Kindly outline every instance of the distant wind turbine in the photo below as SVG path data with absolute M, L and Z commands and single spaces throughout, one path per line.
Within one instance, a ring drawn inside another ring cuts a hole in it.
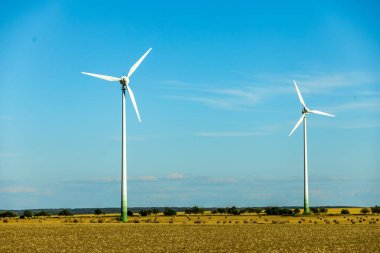
M 110 76 L 96 74 L 85 72 L 80 73 L 91 76 L 105 80 L 110 81 L 116 82 L 116 81 L 120 82 L 121 86 L 122 94 L 122 175 L 121 198 L 121 215 L 123 223 L 128 221 L 127 213 L 127 170 L 126 147 L 126 119 L 125 96 L 125 91 L 127 90 L 130 96 L 133 105 L 137 115 L 139 122 L 141 122 L 141 119 L 138 110 L 134 95 L 129 85 L 131 76 L 149 53 L 152 49 L 151 47 L 130 69 L 127 76 L 123 76 L 119 78 Z
M 316 110 L 310 110 L 306 105 L 304 101 L 296 83 L 294 80 L 294 84 L 299 98 L 299 100 L 303 107 L 302 111 L 302 115 L 291 132 L 290 132 L 289 136 L 293 135 L 292 134 L 298 127 L 301 123 L 303 120 L 304 126 L 304 212 L 305 214 L 309 214 L 310 210 L 309 211 L 308 190 L 308 170 L 307 149 L 307 122 L 306 118 L 307 114 L 311 113 L 314 114 L 318 114 L 326 116 L 334 117 L 336 116 L 327 113 Z

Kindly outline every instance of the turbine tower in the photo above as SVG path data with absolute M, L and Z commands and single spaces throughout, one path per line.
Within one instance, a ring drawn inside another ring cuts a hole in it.
M 122 164 L 121 162 L 122 168 L 122 174 L 121 197 L 121 216 L 123 222 L 127 222 L 128 219 L 127 214 L 127 174 L 126 139 L 126 116 L 125 95 L 125 91 L 127 90 L 136 113 L 139 121 L 141 124 L 141 119 L 138 110 L 134 95 L 132 90 L 129 85 L 131 76 L 149 53 L 152 49 L 151 47 L 130 69 L 127 76 L 123 76 L 119 78 L 110 76 L 96 74 L 85 72 L 80 73 L 102 79 L 108 81 L 114 82 L 118 81 L 121 85 L 122 95 Z
M 316 110 L 310 110 L 306 105 L 304 101 L 296 83 L 294 80 L 294 84 L 298 95 L 299 100 L 303 107 L 302 111 L 302 115 L 291 132 L 290 132 L 289 136 L 293 135 L 292 134 L 298 127 L 301 123 L 303 120 L 304 126 L 304 212 L 305 214 L 309 214 L 310 210 L 309 211 L 308 190 L 308 159 L 307 150 L 307 114 L 311 113 L 313 114 L 317 114 L 326 116 L 335 117 L 336 116 L 327 113 Z

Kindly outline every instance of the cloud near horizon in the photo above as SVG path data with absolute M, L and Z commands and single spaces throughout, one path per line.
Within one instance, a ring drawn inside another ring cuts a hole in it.
M 135 176 L 133 180 L 129 180 L 128 189 L 129 206 L 191 206 L 195 205 L 207 207 L 229 206 L 233 205 L 238 206 L 292 206 L 297 205 L 302 207 L 303 195 L 303 177 L 275 178 L 268 179 L 249 177 L 242 178 L 232 177 L 210 177 L 184 174 L 177 172 L 162 176 Z M 27 187 L 0 187 L 1 196 L 0 197 L 1 203 L 0 209 L 52 208 L 68 207 L 72 208 L 87 207 L 115 207 L 119 206 L 120 188 L 120 180 L 102 180 L 97 179 L 72 182 L 59 182 L 43 187 L 45 193 L 51 194 L 42 194 L 37 188 Z M 380 196 L 376 189 L 380 179 L 371 180 L 373 181 L 342 178 L 310 177 L 310 197 L 311 205 L 345 205 L 368 206 L 380 204 L 376 202 Z M 38 203 L 44 203 L 49 200 L 50 206 L 42 206 Z

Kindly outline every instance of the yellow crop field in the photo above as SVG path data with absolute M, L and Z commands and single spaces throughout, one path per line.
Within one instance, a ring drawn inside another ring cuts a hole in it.
M 300 217 L 241 215 L 234 216 L 214 215 L 180 215 L 173 217 L 162 216 L 142 217 L 131 217 L 128 223 L 124 224 L 116 221 L 112 215 L 102 216 L 84 215 L 67 218 L 54 217 L 39 219 L 9 219 L 0 223 L 0 252 L 4 253 L 11 252 L 312 252 L 377 252 L 380 244 L 380 228 L 379 215 L 319 216 L 304 216 Z

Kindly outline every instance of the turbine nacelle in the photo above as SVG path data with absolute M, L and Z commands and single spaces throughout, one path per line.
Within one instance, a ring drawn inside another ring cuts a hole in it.
M 128 85 L 130 81 L 128 76 L 122 76 L 120 79 L 119 83 L 120 81 L 120 83 L 123 87 L 124 88 Z
M 307 107 L 303 107 L 302 112 L 302 114 L 306 114 L 310 112 L 310 111 Z

